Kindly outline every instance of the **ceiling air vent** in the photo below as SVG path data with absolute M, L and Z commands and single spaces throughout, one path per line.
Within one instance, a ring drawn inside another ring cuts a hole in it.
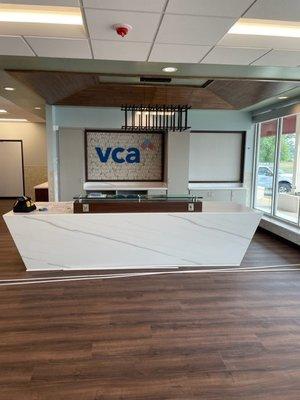
M 170 83 L 172 80 L 172 78 L 166 77 L 140 77 L 140 82 L 155 83 Z

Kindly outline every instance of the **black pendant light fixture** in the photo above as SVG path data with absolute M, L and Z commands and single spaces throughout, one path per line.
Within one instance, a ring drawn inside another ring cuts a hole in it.
M 160 130 L 167 131 L 184 131 L 190 129 L 188 125 L 188 111 L 191 107 L 187 105 L 147 105 L 149 106 L 141 105 L 125 105 L 120 109 L 124 111 L 125 121 L 121 129 L 128 131 L 156 131 Z

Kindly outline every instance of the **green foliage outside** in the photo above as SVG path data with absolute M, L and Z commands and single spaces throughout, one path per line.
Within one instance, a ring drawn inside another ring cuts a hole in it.
M 283 165 L 286 166 L 286 172 L 288 172 L 292 169 L 295 153 L 295 134 L 285 134 L 281 136 L 280 162 L 282 167 Z M 275 144 L 276 136 L 268 136 L 260 138 L 260 142 L 259 163 L 274 163 L 275 151 Z

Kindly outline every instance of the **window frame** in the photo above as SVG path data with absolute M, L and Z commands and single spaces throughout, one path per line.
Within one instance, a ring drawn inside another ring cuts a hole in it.
M 253 166 L 252 187 L 251 204 L 252 208 L 263 212 L 263 214 L 285 223 L 292 226 L 299 228 L 300 226 L 300 203 L 299 201 L 298 217 L 298 221 L 294 222 L 276 215 L 277 206 L 278 200 L 278 173 L 280 165 L 280 155 L 282 135 L 283 125 L 283 118 L 293 115 L 298 115 L 300 119 L 300 113 L 294 113 L 279 117 L 262 121 L 255 123 L 254 135 L 254 143 Z M 263 211 L 256 206 L 257 180 L 259 164 L 258 159 L 259 161 L 260 138 L 261 128 L 261 124 L 272 121 L 276 120 L 277 122 L 275 145 L 274 169 L 273 174 L 272 197 L 271 212 Z

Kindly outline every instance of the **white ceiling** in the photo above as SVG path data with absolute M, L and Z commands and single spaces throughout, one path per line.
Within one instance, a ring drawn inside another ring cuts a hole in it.
M 263 57 L 252 63 L 254 64 L 252 65 L 271 66 L 287 66 L 294 67 L 300 65 L 300 53 L 299 51 L 277 50 L 272 50 L 267 54 Z
M 92 46 L 95 59 L 109 59 L 118 60 L 139 61 L 143 61 L 146 59 L 151 47 L 151 43 L 133 42 L 124 42 L 108 41 L 92 40 Z
M 228 31 L 239 18 L 253 18 L 296 21 L 300 21 L 300 0 L 227 0 L 79 0 L 5 0 L 0 3 L 43 5 L 74 7 L 80 7 L 84 17 L 85 27 L 66 25 L 11 23 L 0 23 L 0 55 L 9 55 L 72 58 L 144 61 L 174 63 L 209 63 L 213 64 L 295 66 L 300 66 L 300 38 L 229 34 Z M 123 39 L 111 27 L 118 23 L 126 23 L 133 26 L 133 30 Z
M 218 16 L 221 17 L 234 17 L 239 18 L 248 8 L 252 4 L 254 0 L 215 0 L 170 0 L 167 7 L 167 12 L 170 13 L 186 15 Z
M 222 47 L 218 46 L 213 48 L 210 52 L 202 61 L 203 63 L 216 64 L 222 64 L 247 65 L 261 57 L 266 53 L 265 49 L 250 48 L 228 47 Z
M 75 39 L 53 38 L 30 37 L 26 36 L 26 41 L 29 45 L 34 51 L 37 56 L 43 57 L 47 57 L 50 51 L 53 57 L 64 58 L 85 58 L 89 59 L 93 57 L 92 56 L 88 40 L 86 39 Z
M 166 44 L 158 43 L 153 46 L 149 59 L 149 61 L 154 62 L 159 62 L 166 59 L 170 62 L 175 63 L 181 63 L 183 59 L 185 63 L 196 63 L 206 55 L 211 48 L 211 46 L 198 46 L 192 45 L 170 44 Z
M 165 0 L 83 0 L 84 7 L 88 8 L 103 9 L 114 10 L 133 11 L 150 12 L 154 12 L 161 13 L 165 4 Z
M 290 21 L 300 21 L 300 0 L 257 0 L 253 5 L 246 13 L 243 17 L 250 18 L 255 18 L 275 20 Z

